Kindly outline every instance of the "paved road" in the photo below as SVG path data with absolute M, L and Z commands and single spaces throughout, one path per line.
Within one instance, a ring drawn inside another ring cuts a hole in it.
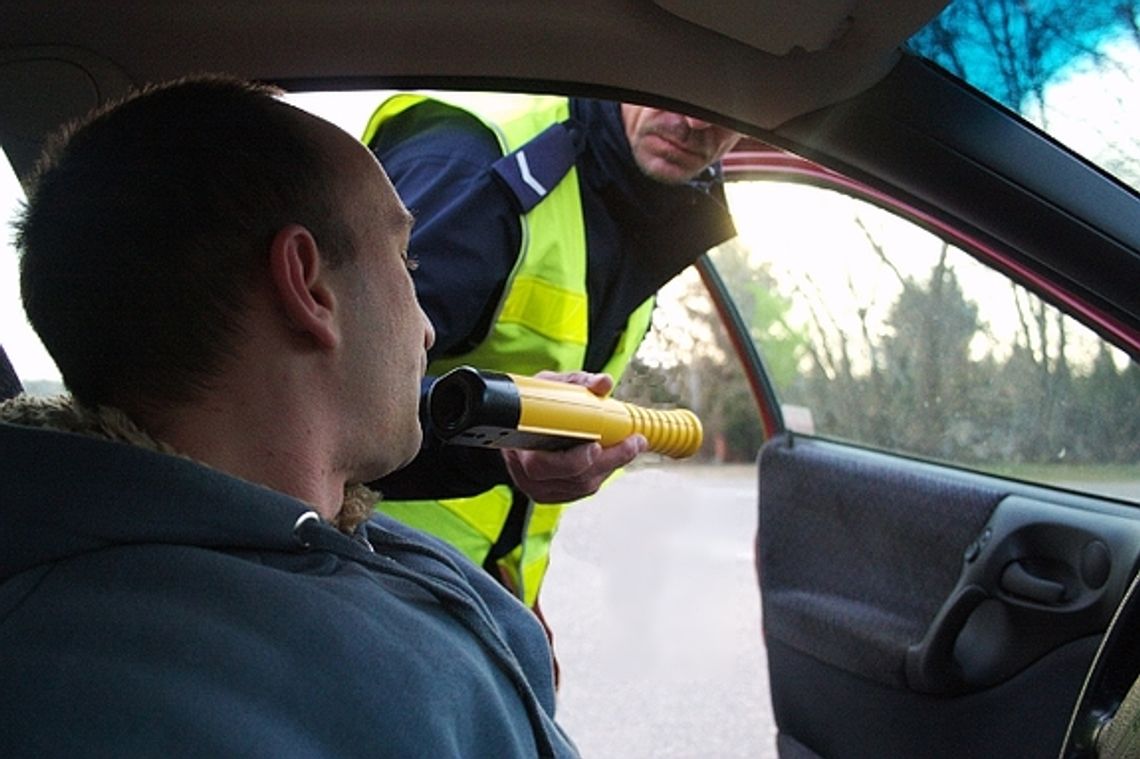
M 759 599 L 752 560 L 756 515 L 755 476 L 753 467 L 697 467 L 689 465 L 652 465 L 631 469 L 592 499 L 576 504 L 562 521 L 542 602 L 555 634 L 555 647 L 563 667 L 558 716 L 587 757 L 605 759 L 776 757 L 760 623 Z

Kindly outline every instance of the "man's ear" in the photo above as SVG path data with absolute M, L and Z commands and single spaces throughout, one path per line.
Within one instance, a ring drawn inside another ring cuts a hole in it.
M 335 348 L 340 343 L 340 331 L 336 316 L 336 298 L 328 282 L 328 270 L 312 234 L 304 226 L 292 224 L 281 229 L 275 236 L 270 248 L 270 274 L 276 297 L 295 329 L 310 335 L 321 347 Z

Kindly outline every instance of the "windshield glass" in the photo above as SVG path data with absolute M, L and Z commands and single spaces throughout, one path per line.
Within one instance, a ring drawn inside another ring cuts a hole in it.
M 1140 190 L 1140 116 L 1140 62 L 1140 0 L 955 0 L 934 20 L 909 40 L 910 51 L 930 60 L 1017 113 L 1081 155 L 1134 188 Z

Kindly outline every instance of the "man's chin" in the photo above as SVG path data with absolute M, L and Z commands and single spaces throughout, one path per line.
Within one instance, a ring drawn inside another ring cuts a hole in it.
M 423 438 L 422 432 L 417 425 L 414 436 L 409 434 L 399 451 L 390 449 L 383 452 L 383 457 L 372 462 L 370 466 L 361 468 L 367 470 L 366 475 L 357 479 L 361 482 L 373 482 L 401 469 L 411 463 L 420 452 Z

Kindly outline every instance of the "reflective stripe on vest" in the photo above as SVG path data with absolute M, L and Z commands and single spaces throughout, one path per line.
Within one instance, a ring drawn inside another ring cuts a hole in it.
M 586 285 L 586 237 L 576 168 L 571 166 L 553 188 L 540 184 L 546 195 L 521 217 L 522 246 L 488 335 L 470 353 L 434 360 L 427 373 L 437 376 L 461 364 L 528 375 L 542 370 L 573 371 L 583 368 L 588 336 L 589 315 Z M 508 160 L 549 127 L 569 119 L 569 100 L 560 97 L 471 94 L 408 93 L 393 96 L 380 105 L 370 120 L 363 139 L 369 145 L 385 121 L 425 101 L 434 100 L 474 115 L 494 134 Z M 422 529 L 453 544 L 480 566 L 502 529 L 512 502 L 510 488 L 501 486 L 471 498 L 432 501 L 380 502 L 378 509 L 409 525 Z M 534 604 L 549 562 L 549 549 L 565 504 L 535 504 L 526 526 L 523 543 L 498 561 L 517 594 L 528 605 Z M 651 297 L 632 314 L 614 352 L 602 370 L 619 380 L 648 328 L 653 304 Z M 533 162 L 518 161 L 519 172 Z

